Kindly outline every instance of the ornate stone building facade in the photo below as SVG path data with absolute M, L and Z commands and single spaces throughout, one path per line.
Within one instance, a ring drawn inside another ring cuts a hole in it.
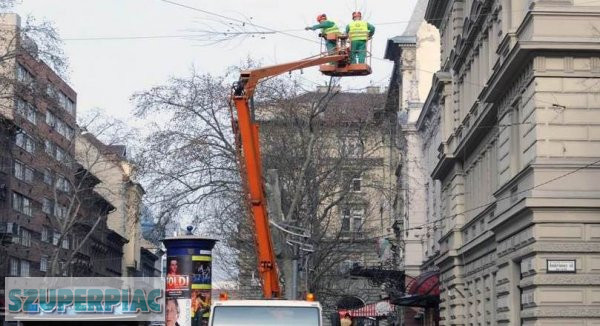
M 426 244 L 428 231 L 426 221 L 429 211 L 426 202 L 427 193 L 440 187 L 427 175 L 423 147 L 429 145 L 423 139 L 416 126 L 425 100 L 429 91 L 433 74 L 440 69 L 440 38 L 438 30 L 432 25 L 425 22 L 424 17 L 427 4 L 427 0 L 421 0 L 417 4 L 406 29 L 402 35 L 389 39 L 386 48 L 385 58 L 394 62 L 386 106 L 390 109 L 398 112 L 399 131 L 398 136 L 399 162 L 396 173 L 397 177 L 398 196 L 395 207 L 398 218 L 394 229 L 400 247 L 397 268 L 406 273 L 405 285 L 418 280 L 422 272 L 422 261 L 428 253 Z M 417 307 L 421 302 L 400 303 L 402 296 L 408 296 L 406 286 L 398 293 L 392 294 L 392 302 L 408 305 L 403 309 L 403 324 L 408 325 L 420 325 L 422 317 L 421 308 Z
M 426 248 L 422 269 L 440 268 L 440 325 L 591 325 L 599 322 L 600 282 L 600 174 L 600 48 L 596 25 L 600 23 L 600 4 L 589 1 L 527 1 L 513 0 L 491 1 L 451 1 L 431 0 L 424 18 L 441 31 L 441 69 L 437 74 L 415 127 L 422 136 L 426 173 L 437 186 L 428 190 Z

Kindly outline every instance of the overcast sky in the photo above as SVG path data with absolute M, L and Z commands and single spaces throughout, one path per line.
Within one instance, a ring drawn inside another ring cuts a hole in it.
M 247 57 L 260 60 L 265 64 L 281 63 L 300 59 L 319 53 L 317 32 L 303 31 L 304 26 L 315 24 L 317 14 L 326 13 L 343 28 L 351 19 L 351 12 L 357 7 L 363 11 L 363 17 L 377 27 L 373 45 L 374 57 L 382 58 L 387 38 L 403 33 L 417 0 L 319 0 L 290 1 L 286 0 L 171 0 L 177 3 L 241 20 L 288 33 L 258 35 L 210 45 L 186 36 L 199 34 L 198 30 L 213 29 L 219 31 L 233 30 L 229 24 L 242 25 L 234 20 L 228 20 L 159 0 L 22 0 L 15 10 L 22 15 L 31 14 L 54 22 L 65 42 L 65 49 L 70 65 L 70 84 L 78 94 L 78 112 L 98 107 L 119 118 L 128 118 L 133 107 L 129 100 L 130 94 L 167 81 L 168 76 L 184 76 L 194 67 L 198 71 L 221 75 L 227 67 L 238 64 Z M 342 85 L 349 89 L 361 88 L 372 84 L 384 86 L 388 84 L 392 66 L 390 61 L 372 59 L 373 72 L 371 76 L 344 79 Z M 304 70 L 303 77 L 308 88 L 327 81 L 315 68 Z M 157 38 L 75 40 L 85 38 L 104 38 L 151 37 Z M 236 29 L 247 31 L 267 31 L 247 25 Z

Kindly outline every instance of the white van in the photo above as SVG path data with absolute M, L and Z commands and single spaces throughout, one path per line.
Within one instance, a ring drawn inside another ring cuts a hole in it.
M 224 301 L 216 301 L 211 307 L 209 326 L 322 326 L 322 306 L 317 302 L 312 301 L 282 300 L 228 300 Z

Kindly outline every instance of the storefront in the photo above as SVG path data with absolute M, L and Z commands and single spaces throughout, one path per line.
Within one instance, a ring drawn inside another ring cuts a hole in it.
M 381 321 L 388 318 L 392 314 L 394 313 L 396 309 L 395 305 L 391 304 L 390 301 L 379 301 L 379 302 L 368 304 L 360 308 L 354 309 L 339 309 L 338 312 L 340 318 L 343 318 L 347 313 L 353 321 L 353 325 L 360 326 L 379 326 Z
M 439 272 L 431 271 L 422 274 L 417 277 L 408 279 L 405 289 L 405 295 L 400 297 L 395 297 L 390 300 L 393 305 L 415 308 L 420 308 L 418 313 L 410 315 L 411 320 L 406 320 L 408 324 L 415 324 L 431 326 L 435 326 L 439 325 L 439 298 L 440 294 L 439 283 Z M 405 314 L 405 318 L 408 318 L 409 314 Z

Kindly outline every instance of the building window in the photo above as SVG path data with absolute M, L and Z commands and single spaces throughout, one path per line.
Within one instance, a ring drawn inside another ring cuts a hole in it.
M 58 218 L 59 219 L 64 220 L 67 216 L 67 207 L 59 204 L 55 204 L 57 205 L 54 205 L 54 216 Z
M 52 170 L 48 169 L 45 169 L 44 172 L 44 182 L 48 185 L 53 185 L 53 174 Z
M 46 124 L 51 127 L 54 128 L 56 125 L 57 118 L 56 117 L 52 112 L 48 111 L 46 111 Z
M 19 261 L 17 258 L 11 257 L 10 260 L 10 271 L 9 275 L 12 276 L 19 276 L 19 270 L 20 266 Z
M 46 272 L 48 269 L 48 256 L 41 256 L 40 263 L 40 271 L 42 271 Z
M 350 230 L 350 226 L 351 212 L 350 208 L 345 207 L 345 208 L 342 209 L 341 223 L 342 221 L 341 230 L 343 232 L 349 232 Z
M 357 207 L 345 207 L 342 209 L 342 213 L 341 220 L 342 224 L 341 231 L 344 232 L 360 232 L 363 223 L 364 215 L 364 209 Z
M 21 99 L 17 99 L 16 104 L 16 112 L 24 118 L 26 119 L 33 124 L 37 124 L 37 111 L 34 106 L 27 102 Z
M 44 198 L 43 200 L 43 204 L 42 211 L 47 214 L 53 214 L 54 208 L 54 201 L 48 198 Z
M 12 235 L 12 239 L 9 240 L 13 242 L 11 243 L 19 243 L 20 241 L 19 234 L 20 236 L 20 226 L 16 223 L 11 222 L 7 222 L 7 233 L 10 235 Z
M 363 222 L 364 214 L 364 209 L 360 208 L 355 208 L 357 209 L 352 209 L 352 221 L 351 228 L 353 232 L 358 232 L 361 230 Z
M 46 226 L 42 226 L 41 235 L 41 241 L 44 242 L 48 242 L 49 240 L 49 230 Z
M 68 98 L 67 99 L 65 108 L 67 112 L 68 112 L 72 115 L 75 115 L 75 111 L 76 105 L 75 107 L 75 102 Z
M 71 188 L 71 186 L 68 180 L 63 176 L 60 176 L 59 174 L 57 181 L 56 188 L 64 192 L 70 192 Z
M 20 212 L 29 216 L 32 216 L 32 200 L 20 194 L 13 192 L 13 209 L 14 209 Z
M 30 270 L 30 265 L 29 261 L 25 260 L 21 260 L 20 263 L 20 267 L 21 275 L 19 276 L 26 277 L 30 276 L 29 272 Z
M 31 245 L 31 233 L 29 230 L 22 228 L 21 229 L 21 245 L 25 246 L 26 247 L 30 247 Z
M 358 158 L 362 156 L 364 148 L 364 145 L 361 139 L 357 136 L 345 136 L 342 140 L 342 157 L 353 158 Z
M 59 232 L 54 232 L 53 235 L 53 245 L 57 246 L 59 241 L 59 239 L 61 235 Z
M 50 81 L 47 81 L 46 90 L 46 94 L 49 98 L 54 99 L 56 100 L 57 96 L 57 92 L 56 88 L 52 85 Z
M 67 276 L 67 270 L 65 266 L 66 265 L 64 261 L 62 261 L 59 263 L 59 267 L 62 272 L 63 277 L 64 276 Z
M 47 139 L 44 141 L 45 153 L 53 157 L 54 157 L 54 153 L 55 149 L 54 144 L 49 140 Z
M 55 116 L 52 112 L 48 111 L 46 113 L 46 124 L 54 129 L 61 135 L 71 141 L 74 136 L 74 129 L 72 128 L 60 119 Z
M 28 167 L 23 163 L 19 161 L 15 161 L 14 166 L 14 176 L 18 179 L 29 183 L 33 182 L 34 175 L 34 171 L 32 168 Z
M 34 78 L 32 74 L 24 67 L 18 63 L 17 68 L 17 80 L 22 83 L 25 84 L 29 85 L 33 82 Z
M 75 115 L 75 103 L 66 95 L 62 92 L 58 91 L 58 99 L 60 104 L 65 111 L 72 115 Z
M 52 142 L 48 140 L 45 140 L 45 153 L 54 158 L 58 161 L 66 164 L 72 162 L 72 158 L 68 153 L 68 152 L 63 149 Z
M 15 142 L 17 146 L 25 150 L 30 153 L 34 153 L 35 151 L 35 143 L 32 137 L 21 131 L 16 135 L 16 139 Z
M 361 189 L 362 179 L 359 174 L 359 176 L 352 177 L 351 184 L 351 188 L 350 188 L 352 192 L 361 192 Z
M 520 104 L 517 104 L 513 109 L 511 115 L 511 136 L 510 134 L 511 141 L 510 145 L 511 164 L 512 176 L 514 176 L 520 172 L 522 163 L 522 159 L 521 138 L 522 138 L 521 113 L 522 110 L 519 107 Z
M 62 248 L 65 249 L 69 249 L 70 245 L 69 238 L 68 236 L 65 236 L 62 241 Z
M 57 146 L 56 147 L 56 155 L 55 157 L 57 161 L 62 162 L 65 160 L 65 151 L 61 148 Z

